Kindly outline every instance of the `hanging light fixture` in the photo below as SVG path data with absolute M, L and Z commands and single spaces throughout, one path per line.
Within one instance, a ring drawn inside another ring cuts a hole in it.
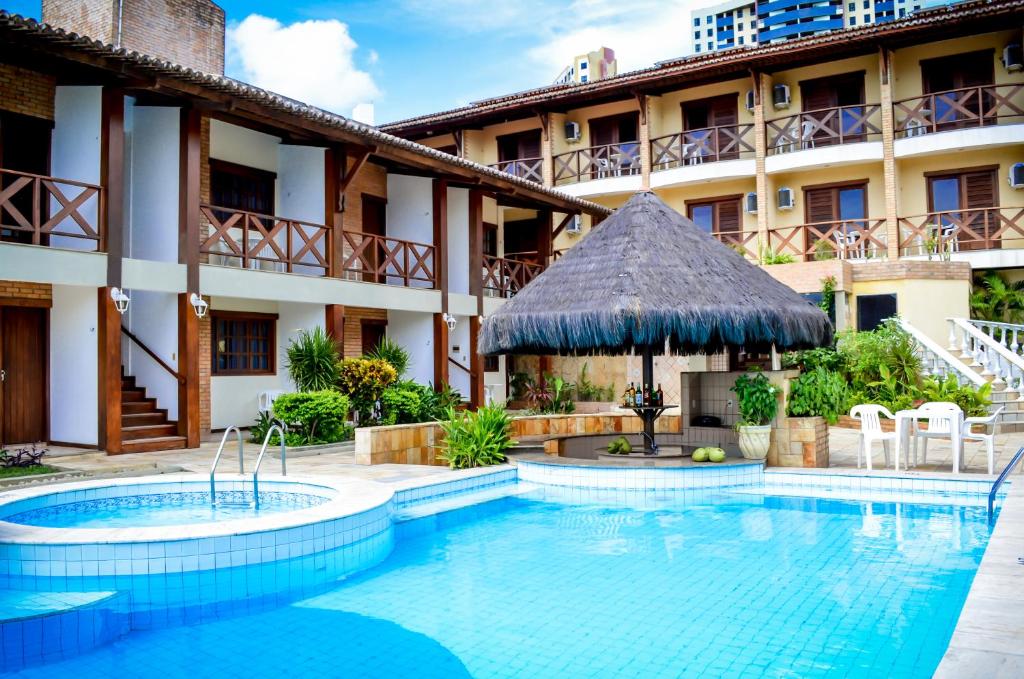
M 190 298 L 190 302 L 198 318 L 204 318 L 207 312 L 209 305 L 201 296 L 196 293 L 191 293 Z
M 130 301 L 130 299 L 124 291 L 116 287 L 112 287 L 110 291 L 110 295 L 117 311 L 122 315 L 127 311 Z
M 445 312 L 442 317 L 450 331 L 454 330 L 457 322 L 456 317 Z

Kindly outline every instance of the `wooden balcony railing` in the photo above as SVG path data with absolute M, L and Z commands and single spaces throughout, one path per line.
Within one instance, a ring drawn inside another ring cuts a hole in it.
M 1024 122 L 1024 84 L 971 87 L 934 93 L 894 102 L 894 123 L 897 138 L 913 137 L 941 131 L 990 125 Z
M 652 169 L 657 170 L 753 156 L 755 152 L 754 143 L 754 126 L 750 124 L 711 127 L 703 129 L 687 131 L 651 139 L 651 149 Z
M 634 141 L 585 148 L 554 156 L 554 179 L 556 184 L 563 184 L 612 177 L 640 174 L 641 170 L 640 149 L 639 143 Z
M 232 265 L 263 270 L 324 276 L 330 274 L 331 232 L 325 225 L 202 204 L 199 211 L 204 221 L 200 252 L 211 256 L 211 263 Z
M 759 256 L 759 246 L 758 233 L 755 229 L 754 231 L 740 231 L 718 232 L 711 233 L 713 236 L 723 243 L 751 260 L 757 260 Z
M 1024 248 L 1024 207 L 993 207 L 936 212 L 910 217 L 903 217 L 898 220 L 900 237 L 900 253 L 904 256 L 922 255 L 947 257 L 953 252 L 1011 248 Z
M 516 259 L 496 257 L 485 255 L 483 263 L 483 288 L 495 296 L 509 298 L 513 296 L 544 270 L 544 266 L 539 263 Z
M 779 154 L 814 148 L 875 140 L 881 138 L 881 107 L 877 104 L 860 104 L 862 105 L 844 106 L 810 111 L 766 121 L 768 153 Z
M 543 158 L 526 158 L 507 161 L 501 161 L 488 166 L 492 168 L 515 176 L 542 184 L 543 182 Z
M 798 261 L 817 261 L 833 259 L 856 259 L 885 258 L 887 254 L 886 219 L 857 219 L 822 222 L 788 227 L 774 228 L 769 231 L 769 248 L 776 254 L 791 254 Z
M 343 276 L 350 280 L 413 287 L 436 288 L 435 249 L 433 245 L 354 231 L 343 231 L 344 260 L 339 268 Z
M 95 250 L 102 250 L 104 246 L 102 239 L 103 192 L 100 186 L 72 180 L 8 170 L 0 168 L 0 240 L 29 243 L 36 245 L 52 245 L 57 237 L 93 241 Z

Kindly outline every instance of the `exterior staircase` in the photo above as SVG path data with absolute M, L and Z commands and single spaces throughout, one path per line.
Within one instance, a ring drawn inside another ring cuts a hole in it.
M 138 386 L 134 376 L 125 376 L 122 371 L 121 384 L 122 424 L 122 453 L 131 453 L 183 449 L 186 445 L 186 437 L 178 435 L 178 423 L 168 419 L 167 410 L 158 408 L 155 398 L 148 397 L 145 388 Z
M 1000 431 L 1024 431 L 1024 358 L 1018 338 L 1024 341 L 1024 325 L 994 323 L 963 318 L 948 318 L 949 330 L 948 351 L 953 354 L 976 375 L 992 386 L 992 411 L 1002 406 L 1004 410 L 1000 418 Z

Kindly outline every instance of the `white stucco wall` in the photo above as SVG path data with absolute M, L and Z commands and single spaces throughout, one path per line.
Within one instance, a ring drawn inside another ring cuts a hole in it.
M 53 304 L 50 314 L 49 380 L 50 384 L 50 434 L 52 440 L 57 441 L 94 445 L 98 443 L 98 346 L 97 341 L 98 301 L 96 288 L 58 285 L 52 287 Z
M 280 138 L 217 120 L 211 120 L 210 157 L 272 172 L 278 172 L 278 153 L 277 149 Z
M 449 333 L 449 356 L 464 366 L 469 367 L 470 354 L 469 333 L 469 316 L 457 316 L 456 328 Z M 461 393 L 464 398 L 468 398 L 470 393 L 470 376 L 466 371 L 459 367 L 449 364 L 449 379 L 452 387 Z
M 127 251 L 131 258 L 178 262 L 178 219 L 179 197 L 177 189 L 179 178 L 179 136 L 180 110 L 175 107 L 131 107 L 131 125 L 126 143 L 130 151 L 130 159 L 126 167 L 130 208 L 130 224 Z
M 386 232 L 389 237 L 421 243 L 430 244 L 433 240 L 433 181 L 429 178 L 392 174 L 388 174 L 387 179 Z M 430 284 L 426 281 L 410 281 L 410 287 L 430 288 Z M 404 282 L 399 278 L 389 278 L 389 284 L 400 285 Z M 410 269 L 416 262 L 410 255 Z
M 100 185 L 100 147 L 102 87 L 57 86 L 55 97 L 54 124 L 51 147 L 51 176 Z M 68 237 L 52 236 L 50 242 L 53 247 L 94 250 L 95 241 Z M 94 197 L 80 207 L 79 211 L 90 224 L 98 226 L 99 201 Z M 69 217 L 59 225 L 58 230 L 69 232 L 81 232 L 80 227 Z M 79 194 L 80 189 L 71 186 L 59 186 L 69 199 Z M 61 208 L 55 200 L 51 202 L 51 209 L 56 211 Z
M 277 215 L 321 225 L 325 220 L 325 149 L 305 146 L 281 145 L 277 147 L 278 153 L 278 179 L 277 184 L 278 196 Z M 322 273 L 322 268 L 295 265 L 294 272 L 312 275 Z M 305 245 L 300 234 L 292 234 L 292 253 L 298 253 Z M 327 260 L 327 238 L 322 236 L 315 247 L 322 257 Z M 318 230 L 314 227 L 301 227 L 307 237 L 312 237 Z M 313 253 L 306 253 L 301 259 L 305 262 L 318 262 Z M 278 238 L 283 251 L 287 244 L 286 235 L 283 231 Z
M 421 384 L 432 384 L 434 380 L 433 337 L 433 314 L 390 310 L 388 314 L 387 336 L 404 348 L 410 353 L 410 365 L 405 378 L 413 380 Z
M 448 214 L 447 218 L 448 236 L 448 264 L 449 292 L 469 294 L 469 189 L 449 188 L 448 193 Z
M 176 370 L 178 369 L 178 336 L 177 295 L 170 293 L 133 290 L 131 294 L 131 304 L 124 320 L 126 327 L 167 364 Z M 135 343 L 123 336 L 122 347 L 122 361 L 127 375 L 136 376 L 136 386 L 146 389 L 147 397 L 157 398 L 157 407 L 167 409 L 170 420 L 178 420 L 178 382 Z

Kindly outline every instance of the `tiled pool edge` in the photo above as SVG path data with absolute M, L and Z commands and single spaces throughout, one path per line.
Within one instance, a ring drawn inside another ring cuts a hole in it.
M 1003 501 L 1000 514 L 981 563 L 968 594 L 952 637 L 934 677 L 948 679 L 1007 677 L 1024 677 L 1024 581 L 1024 565 L 1017 560 L 1024 557 L 1024 482 L 1013 483 Z

